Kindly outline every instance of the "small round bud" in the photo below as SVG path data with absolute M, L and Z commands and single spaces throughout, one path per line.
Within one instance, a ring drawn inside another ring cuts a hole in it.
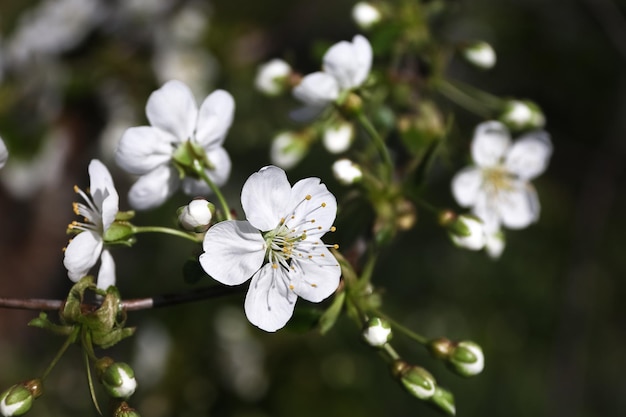
M 363 337 L 368 344 L 374 347 L 381 347 L 391 340 L 392 336 L 392 332 L 390 324 L 386 320 L 376 317 L 374 317 L 369 320 L 362 333 Z
M 538 129 L 544 127 L 545 123 L 545 118 L 542 111 L 536 103 L 528 100 L 508 100 L 504 106 L 504 109 L 499 119 L 513 130 L 517 130 Z
M 380 22 L 382 16 L 380 10 L 371 4 L 367 2 L 358 2 L 353 6 L 352 11 L 352 17 L 355 22 L 360 28 L 364 29 L 368 29 Z
M 462 49 L 463 56 L 468 62 L 476 67 L 483 69 L 490 69 L 496 64 L 496 53 L 489 43 L 478 41 L 465 46 Z
M 129 398 L 135 391 L 137 384 L 132 368 L 128 364 L 121 362 L 116 362 L 110 363 L 111 359 L 109 358 L 102 358 L 96 366 L 99 372 L 101 382 L 109 395 L 114 398 Z
M 329 127 L 324 132 L 322 140 L 324 146 L 330 153 L 337 154 L 344 152 L 349 148 L 354 137 L 354 128 L 352 124 L 347 122 L 342 122 Z
M 486 238 L 483 222 L 475 216 L 464 214 L 458 216 L 456 220 L 448 229 L 450 238 L 456 246 L 471 250 L 480 250 L 485 246 Z
M 421 367 L 409 365 L 402 361 L 397 360 L 392 366 L 393 371 L 395 375 L 410 394 L 421 400 L 426 400 L 430 398 L 435 394 L 436 386 L 436 382 L 433 376 L 427 371 Z
M 182 228 L 189 231 L 200 233 L 208 230 L 212 218 L 215 211 L 215 206 L 211 203 L 204 199 L 194 199 L 187 205 L 178 209 L 178 220 Z
M 484 369 L 484 356 L 481 347 L 475 343 L 470 341 L 463 341 L 459 343 L 458 342 L 448 358 L 448 366 L 457 373 L 463 376 L 471 376 L 479 374 Z
M 135 409 L 130 407 L 126 402 L 122 402 L 117 408 L 114 412 L 113 416 L 116 417 L 140 417 L 140 415 Z
M 340 159 L 333 163 L 332 168 L 333 173 L 335 177 L 341 184 L 348 185 L 354 184 L 362 179 L 362 172 L 359 166 L 350 160 L 348 159 Z
M 270 158 L 272 163 L 284 169 L 289 169 L 297 165 L 304 157 L 308 151 L 308 143 L 307 138 L 293 132 L 282 132 L 273 139 L 270 150 Z
M 285 92 L 289 86 L 289 78 L 292 72 L 290 65 L 282 59 L 273 59 L 259 66 L 255 80 L 255 86 L 260 92 L 269 96 L 276 96 Z
M 13 386 L 0 394 L 0 414 L 5 417 L 22 415 L 29 411 L 32 406 L 34 399 L 38 397 L 42 394 L 42 382 L 38 379 L 34 379 Z

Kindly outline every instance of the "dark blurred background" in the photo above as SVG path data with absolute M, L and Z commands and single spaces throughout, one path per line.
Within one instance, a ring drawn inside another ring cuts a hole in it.
M 482 345 L 487 359 L 483 374 L 467 380 L 452 374 L 414 343 L 397 334 L 393 344 L 403 357 L 432 371 L 439 383 L 454 392 L 459 416 L 621 417 L 626 409 L 626 311 L 622 304 L 624 296 L 626 213 L 624 162 L 626 147 L 626 3 L 609 0 L 478 0 L 446 2 L 452 12 L 439 32 L 449 40 L 482 39 L 494 45 L 499 63 L 486 73 L 453 59 L 449 75 L 494 94 L 532 99 L 542 107 L 555 150 L 548 172 L 535 181 L 542 207 L 540 222 L 524 230 L 507 232 L 507 247 L 499 260 L 455 248 L 426 213 L 383 254 L 372 281 L 383 290 L 383 308 L 397 320 L 428 337 L 471 339 Z M 290 98 L 268 99 L 252 88 L 257 65 L 273 57 L 283 57 L 304 73 L 316 70 L 325 47 L 360 32 L 350 18 L 353 1 L 269 0 L 160 1 L 143 0 L 102 2 L 82 0 L 44 3 L 6 0 L 0 4 L 1 63 L 0 102 L 0 132 L 10 151 L 10 163 L 0 173 L 0 295 L 8 297 L 64 298 L 70 285 L 63 267 L 61 249 L 67 242 L 65 227 L 72 219 L 73 184 L 88 187 L 87 164 L 92 157 L 101 158 L 113 172 L 121 198 L 120 209 L 129 209 L 125 195 L 132 180 L 115 166 L 111 153 L 124 128 L 145 124 L 144 108 L 148 95 L 168 78 L 185 75 L 200 99 L 216 87 L 231 91 L 237 103 L 235 121 L 225 143 L 235 168 L 224 194 L 237 209 L 240 187 L 250 173 L 269 163 L 268 147 L 275 132 L 296 126 L 287 116 L 296 103 Z M 327 336 L 289 331 L 267 334 L 248 324 L 242 312 L 243 295 L 130 314 L 129 324 L 139 326 L 136 336 L 117 345 L 110 355 L 135 367 L 140 386 L 130 402 L 145 416 L 423 416 L 440 415 L 409 395 L 392 379 L 383 359 L 360 341 L 358 329 L 344 316 Z M 187 290 L 180 267 L 200 249 L 164 236 L 142 235 L 132 250 L 114 250 L 119 286 L 125 299 Z M 41 374 L 63 340 L 25 325 L 37 312 L 6 310 L 0 311 L 0 387 Z M 70 349 L 46 382 L 46 394 L 35 403 L 31 416 L 97 415 L 91 406 L 79 349 Z M 338 196 L 347 191 L 331 177 L 332 158 L 316 145 L 307 159 L 288 173 L 292 182 L 309 175 L 321 177 Z M 430 180 L 432 201 L 439 205 L 454 207 L 448 183 L 463 161 L 459 158 L 437 170 Z M 174 224 L 174 209 L 189 200 L 179 193 L 165 207 L 139 215 L 136 224 Z M 469 143 L 473 126 L 483 120 L 456 107 L 460 149 Z

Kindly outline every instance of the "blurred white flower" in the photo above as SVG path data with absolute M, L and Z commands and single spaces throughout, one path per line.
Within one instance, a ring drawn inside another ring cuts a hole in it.
M 280 133 L 273 139 L 270 149 L 270 159 L 273 164 L 287 170 L 297 165 L 304 157 L 308 151 L 308 142 L 300 135 L 294 132 L 289 131 Z
M 338 286 L 341 269 L 332 254 L 320 239 L 326 232 L 334 230 L 333 224 L 337 208 L 335 197 L 317 177 L 304 179 L 291 186 L 283 170 L 274 166 L 268 166 L 251 175 L 244 185 L 241 194 L 241 202 L 247 221 L 224 221 L 216 224 L 207 231 L 203 244 L 204 252 L 200 257 L 201 266 L 213 278 L 226 285 L 239 285 L 252 277 L 245 302 L 246 316 L 251 323 L 266 331 L 275 331 L 283 327 L 292 316 L 298 296 L 312 302 L 320 302 L 332 294 Z
M 8 159 L 8 151 L 6 146 L 1 137 L 0 140 L 0 168 L 4 167 Z
M 515 130 L 530 129 L 535 129 L 542 128 L 545 124 L 545 118 L 540 108 L 533 102 L 526 100 L 509 100 L 505 105 L 504 110 L 499 119 L 508 126 Z
M 500 257 L 505 248 L 506 242 L 504 232 L 498 229 L 498 230 L 491 232 L 485 234 L 485 249 L 487 253 L 492 259 L 496 259 Z
M 323 71 L 315 72 L 304 77 L 300 83 L 294 88 L 293 95 L 307 106 L 294 112 L 294 118 L 310 118 L 318 115 L 330 104 L 340 98 L 341 94 L 361 86 L 367 78 L 371 69 L 373 54 L 372 48 L 368 40 L 360 35 L 356 35 L 351 42 L 342 41 L 331 46 L 323 58 Z
M 334 124 L 325 129 L 322 140 L 324 146 L 330 153 L 337 154 L 344 152 L 349 149 L 350 146 L 354 137 L 354 128 L 352 124 L 348 122 L 343 122 Z
M 273 59 L 261 65 L 260 65 L 257 71 L 255 79 L 255 86 L 258 91 L 269 96 L 276 96 L 286 91 L 288 86 L 288 78 L 292 72 L 292 68 L 288 63 L 281 59 Z
M 483 224 L 481 220 L 475 217 L 462 214 L 458 216 L 457 221 L 462 225 L 464 233 L 450 231 L 450 237 L 456 246 L 471 250 L 479 250 L 484 248 L 486 243 L 486 236 Z
M 341 184 L 348 185 L 352 184 L 358 181 L 362 178 L 362 172 L 359 166 L 352 161 L 348 159 L 343 158 L 336 161 L 332 164 L 332 169 L 334 176 Z
M 381 20 L 381 14 L 378 8 L 377 8 L 370 3 L 362 1 L 355 4 L 352 9 L 352 17 L 355 22 L 360 28 L 365 29 L 369 29 Z
M 464 207 L 471 207 L 473 213 L 483 221 L 487 233 L 494 233 L 502 226 L 513 229 L 521 229 L 538 220 L 540 208 L 536 192 L 530 181 L 545 171 L 552 153 L 552 145 L 548 134 L 543 131 L 536 131 L 524 135 L 512 144 L 508 129 L 501 122 L 489 121 L 477 126 L 471 146 L 473 160 L 475 165 L 467 167 L 457 173 L 452 182 L 452 192 L 458 203 Z
M 168 82 L 150 95 L 146 107 L 146 114 L 151 126 L 130 127 L 124 134 L 116 151 L 116 158 L 118 165 L 130 173 L 141 176 L 129 191 L 129 202 L 135 208 L 141 210 L 159 206 L 176 191 L 181 184 L 184 191 L 190 195 L 205 195 L 211 192 L 206 182 L 190 177 L 180 178 L 180 170 L 186 167 L 177 166 L 175 158 L 177 151 L 182 151 L 189 145 L 205 154 L 197 156 L 206 159 L 212 167 L 205 170 L 208 177 L 218 186 L 224 185 L 230 175 L 231 161 L 222 144 L 231 125 L 234 111 L 234 100 L 228 92 L 221 90 L 216 90 L 205 99 L 199 109 L 191 92 L 184 83 L 175 80 Z
M 97 281 L 97 287 L 105 290 L 111 285 L 115 285 L 115 267 L 113 259 L 108 250 L 104 249 L 104 236 L 115 219 L 118 212 L 119 198 L 108 169 L 99 161 L 94 159 L 90 162 L 89 167 L 90 186 L 88 195 L 76 186 L 74 191 L 83 198 L 84 203 L 74 203 L 73 207 L 75 214 L 84 218 L 84 222 L 73 221 L 67 228 L 80 231 L 70 242 L 65 250 L 63 263 L 68 271 L 68 275 L 71 280 L 76 282 L 86 275 L 99 259 L 101 263 Z

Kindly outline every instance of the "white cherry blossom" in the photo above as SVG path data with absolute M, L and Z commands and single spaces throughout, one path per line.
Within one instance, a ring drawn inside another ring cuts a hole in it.
M 146 114 L 151 126 L 130 127 L 124 134 L 116 151 L 116 160 L 121 167 L 130 173 L 141 176 L 129 191 L 129 201 L 134 208 L 140 210 L 158 207 L 181 186 L 188 195 L 205 195 L 210 193 L 210 188 L 205 182 L 187 175 L 181 180 L 180 170 L 185 168 L 176 162 L 175 157 L 190 145 L 200 150 L 205 155 L 197 155 L 208 161 L 212 169 L 205 169 L 207 176 L 218 186 L 224 185 L 230 175 L 231 161 L 222 144 L 231 125 L 234 111 L 234 101 L 231 95 L 223 90 L 217 90 L 205 98 L 199 109 L 189 88 L 182 82 L 175 80 L 166 83 L 149 97 L 146 107 Z
M 309 118 L 317 115 L 333 102 L 340 98 L 341 94 L 359 87 L 364 83 L 368 76 L 371 68 L 373 56 L 372 48 L 368 40 L 360 35 L 356 35 L 351 42 L 342 41 L 331 46 L 323 58 L 323 71 L 315 72 L 304 77 L 300 83 L 294 88 L 293 93 L 297 99 L 305 103 L 306 107 L 295 112 L 294 117 L 299 118 Z
M 73 221 L 68 228 L 80 231 L 70 242 L 65 250 L 63 261 L 70 279 L 75 282 L 87 274 L 100 258 L 100 267 L 97 282 L 98 288 L 105 289 L 115 284 L 115 265 L 113 259 L 108 250 L 104 249 L 104 235 L 114 221 L 118 210 L 119 198 L 108 169 L 98 160 L 90 161 L 89 168 L 90 184 L 89 195 L 76 186 L 74 191 L 83 198 L 84 203 L 74 203 L 74 213 L 84 218 L 84 222 Z
M 513 143 L 508 130 L 502 123 L 495 121 L 488 121 L 477 126 L 472 143 L 471 148 L 474 165 L 464 168 L 452 180 L 452 191 L 457 202 L 464 207 L 471 207 L 474 214 L 484 221 L 486 234 L 494 234 L 502 226 L 512 229 L 523 229 L 539 218 L 540 206 L 536 192 L 530 181 L 545 171 L 552 152 L 552 145 L 548 134 L 543 131 L 537 131 L 526 134 Z
M 4 167 L 8 159 L 8 151 L 4 142 L 1 137 L 0 140 L 0 168 Z
M 205 271 L 219 282 L 228 285 L 240 285 L 252 277 L 245 302 L 245 311 L 249 321 L 263 330 L 272 332 L 282 328 L 292 315 L 298 296 L 312 302 L 320 302 L 332 294 L 339 285 L 340 267 L 328 248 L 320 239 L 326 232 L 334 230 L 333 224 L 337 211 L 336 199 L 317 178 L 304 179 L 291 186 L 283 170 L 274 166 L 268 166 L 250 176 L 243 187 L 241 197 L 242 207 L 246 215 L 246 221 L 226 221 L 218 223 L 207 231 L 203 244 L 204 252 L 200 257 L 200 262 Z

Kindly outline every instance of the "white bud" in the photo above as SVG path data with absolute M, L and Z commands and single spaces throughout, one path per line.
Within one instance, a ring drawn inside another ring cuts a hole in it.
M 273 164 L 285 169 L 290 169 L 299 163 L 307 153 L 309 147 L 305 139 L 292 132 L 283 132 L 273 139 L 270 150 L 270 158 Z
M 363 331 L 362 335 L 366 342 L 370 345 L 374 347 L 380 347 L 384 345 L 389 342 L 392 337 L 392 332 L 390 324 L 386 320 L 375 317 L 368 321 L 367 325 Z
M 289 64 L 283 60 L 279 59 L 273 59 L 266 63 L 259 66 L 255 80 L 255 86 L 260 92 L 270 96 L 275 96 L 284 93 L 287 88 L 287 80 L 292 71 L 292 70 Z
M 115 398 L 129 398 L 135 391 L 137 384 L 132 368 L 125 363 L 119 362 L 115 362 L 110 365 L 104 372 L 101 380 L 103 385 L 109 394 L 111 396 Z
M 468 62 L 477 67 L 483 69 L 490 69 L 496 64 L 496 54 L 491 45 L 485 42 L 479 41 L 464 47 L 462 51 L 464 57 Z
M 343 123 L 336 124 L 326 129 L 324 132 L 322 141 L 324 146 L 330 153 L 337 154 L 344 152 L 350 147 L 354 136 L 354 128 L 352 124 L 347 122 L 341 122 Z
M 332 170 L 335 177 L 341 184 L 348 185 L 352 184 L 361 180 L 362 176 L 362 172 L 359 166 L 350 160 L 348 159 L 340 159 L 335 162 L 332 167 Z
M 352 17 L 355 22 L 360 28 L 364 29 L 368 29 L 378 23 L 381 19 L 381 14 L 379 10 L 368 2 L 358 2 L 353 6 L 352 13 Z
M 450 237 L 456 246 L 471 250 L 480 250 L 486 245 L 486 237 L 483 222 L 475 216 L 464 214 L 460 214 L 457 219 L 455 227 L 450 232 Z
M 4 142 L 0 137 L 0 168 L 4 167 L 5 164 L 8 158 L 8 151 Z
M 185 230 L 197 232 L 202 232 L 207 230 L 211 221 L 215 209 L 213 204 L 204 199 L 195 199 L 185 206 L 180 208 L 178 218 L 180 224 Z
M 454 371 L 463 376 L 473 376 L 479 374 L 484 369 L 484 355 L 481 347 L 476 343 L 469 341 L 462 341 L 457 344 L 448 359 L 448 363 Z
M 30 390 L 21 384 L 17 384 L 0 394 L 0 414 L 5 417 L 14 416 L 20 416 L 30 410 L 33 402 L 33 396 Z
M 533 129 L 542 128 L 545 124 L 545 118 L 540 108 L 533 102 L 526 100 L 509 100 L 504 107 L 504 111 L 500 117 L 500 120 L 514 130 Z

